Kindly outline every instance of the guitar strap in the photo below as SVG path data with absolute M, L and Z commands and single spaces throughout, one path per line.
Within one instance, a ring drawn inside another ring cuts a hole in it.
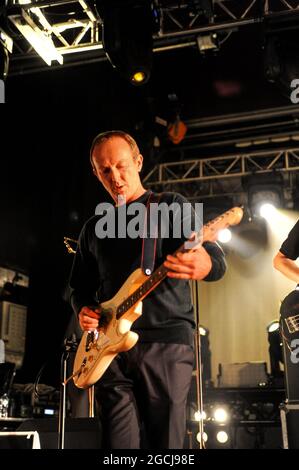
M 144 274 L 150 276 L 154 269 L 156 253 L 156 246 L 158 235 L 158 220 L 154 220 L 153 215 L 158 213 L 155 211 L 151 211 L 150 207 L 153 202 L 158 204 L 160 200 L 163 193 L 155 193 L 151 192 L 148 199 L 146 208 L 146 212 L 144 224 L 143 238 L 142 247 L 141 268 Z M 153 238 L 150 234 L 154 234 Z

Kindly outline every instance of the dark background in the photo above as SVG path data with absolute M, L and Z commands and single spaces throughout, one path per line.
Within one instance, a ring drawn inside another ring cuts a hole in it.
M 84 222 L 92 215 L 97 204 L 105 197 L 89 166 L 89 150 L 92 139 L 99 132 L 110 129 L 121 129 L 131 132 L 139 143 L 145 159 L 145 174 L 159 158 L 159 153 L 153 150 L 152 141 L 154 135 L 159 135 L 165 159 L 175 145 L 167 140 L 166 129 L 154 123 L 155 115 L 171 121 L 174 111 L 169 95 L 177 95 L 182 120 L 243 112 L 292 104 L 288 97 L 282 95 L 279 89 L 265 79 L 261 31 L 257 28 L 243 29 L 233 34 L 223 43 L 218 53 L 203 57 L 195 47 L 155 54 L 151 80 L 142 87 L 134 87 L 121 78 L 108 61 L 83 66 L 65 68 L 27 75 L 9 76 L 6 83 L 6 105 L 1 108 L 0 149 L 1 196 L 0 201 L 0 265 L 21 270 L 30 276 L 30 285 L 25 362 L 16 379 L 21 382 L 32 382 L 44 360 L 50 360 L 41 379 L 42 383 L 59 383 L 59 357 L 66 328 L 72 313 L 67 301 L 67 282 L 72 262 L 72 255 L 68 254 L 63 243 L 63 236 L 77 238 Z M 237 84 L 237 93 L 221 97 L 215 83 L 228 80 Z

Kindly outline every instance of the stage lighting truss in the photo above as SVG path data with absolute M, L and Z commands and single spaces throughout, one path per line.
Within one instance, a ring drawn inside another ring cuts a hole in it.
M 15 44 L 13 56 L 14 61 L 12 75 L 20 66 L 22 73 L 40 70 L 41 65 L 35 61 L 36 54 L 32 54 L 32 47 L 37 51 L 36 43 L 42 42 L 51 52 L 45 61 L 46 63 L 54 61 L 61 63 L 66 55 L 68 64 L 78 63 L 78 58 L 74 53 L 80 53 L 80 63 L 106 60 L 102 42 L 102 20 L 95 6 L 96 2 L 89 0 L 41 0 L 37 2 L 33 0 L 8 0 L 5 15 L 8 20 L 13 26 L 15 34 L 13 38 Z M 196 0 L 192 2 L 187 1 L 152 0 L 154 30 L 153 35 L 154 45 L 153 52 L 186 47 L 194 47 L 198 46 L 200 50 L 215 49 L 220 45 L 234 32 L 240 28 L 262 23 L 268 18 L 288 15 L 293 17 L 298 14 L 297 5 L 297 0 L 268 0 L 264 2 L 257 0 L 244 0 L 240 6 L 240 0 Z M 28 38 L 32 43 L 28 49 Z M 8 24 L 7 29 L 12 29 Z
M 283 186 L 285 206 L 289 208 L 293 207 L 293 196 L 296 185 L 296 175 L 299 169 L 299 147 L 270 150 L 234 154 L 215 157 L 188 158 L 187 150 L 181 152 L 183 160 L 160 163 L 154 166 L 150 172 L 144 177 L 143 182 L 154 191 L 182 191 L 182 184 L 184 188 L 184 194 L 191 199 L 218 198 L 230 197 L 235 205 L 248 205 L 248 191 L 242 186 L 243 178 L 253 174 L 257 176 L 268 176 L 273 186 L 273 177 L 280 174 L 284 183 L 276 186 L 276 190 L 281 191 Z
M 85 0 L 81 0 L 45 2 L 45 7 L 40 1 L 37 8 L 32 0 L 15 0 L 13 3 L 14 9 L 10 10 L 15 13 L 10 15 L 9 10 L 7 16 L 10 21 L 21 34 L 16 42 L 17 51 L 15 57 L 32 57 L 32 47 L 37 53 L 48 65 L 52 65 L 52 61 L 57 61 L 62 64 L 64 55 L 103 48 L 102 42 L 99 39 L 100 19 L 96 14 L 89 6 Z M 30 44 L 29 49 L 23 41 L 19 41 L 22 37 Z M 59 14 L 57 10 L 63 4 L 63 12 Z M 57 23 L 54 21 L 58 18 L 64 18 L 64 21 Z M 56 12 L 53 12 L 53 8 L 56 8 Z

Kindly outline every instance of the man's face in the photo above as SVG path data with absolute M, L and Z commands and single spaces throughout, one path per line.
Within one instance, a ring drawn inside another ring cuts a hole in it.
M 115 136 L 96 146 L 93 151 L 92 158 L 94 168 L 94 172 L 107 191 L 112 197 L 115 202 L 119 202 L 118 197 L 124 198 L 127 203 L 138 198 L 144 191 L 140 179 L 139 172 L 142 167 L 142 155 L 136 155 L 134 160 L 130 146 L 123 138 Z

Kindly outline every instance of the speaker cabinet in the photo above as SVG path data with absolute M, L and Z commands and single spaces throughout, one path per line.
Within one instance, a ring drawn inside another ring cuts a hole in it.
M 282 427 L 283 447 L 285 449 L 299 449 L 299 436 L 298 432 L 299 426 L 299 402 L 294 403 L 286 403 L 281 406 L 281 423 Z
M 36 432 L 31 432 L 14 431 L 10 432 L 0 432 L 0 449 L 41 449 L 40 445 L 39 434 Z
M 66 418 L 65 429 L 65 436 L 64 449 L 101 449 L 102 433 L 99 418 Z M 41 449 L 58 449 L 58 418 L 42 418 L 40 419 L 33 419 L 24 421 L 16 431 L 37 431 L 39 435 Z

